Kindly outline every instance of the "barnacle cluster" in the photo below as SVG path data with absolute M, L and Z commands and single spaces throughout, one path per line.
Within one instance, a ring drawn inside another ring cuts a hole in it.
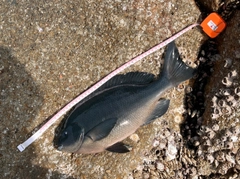
M 140 178 L 166 178 L 170 176 L 174 177 L 177 173 L 172 171 L 176 170 L 180 170 L 182 167 L 181 163 L 178 162 L 180 156 L 179 155 L 179 151 L 182 146 L 182 139 L 180 134 L 170 129 L 168 124 L 165 120 L 162 123 L 162 128 L 158 131 L 156 136 L 155 137 L 152 142 L 152 146 L 151 150 L 146 152 L 144 155 L 143 159 L 143 163 L 138 166 L 133 172 L 133 176 L 135 179 Z
M 194 151 L 188 149 L 184 146 L 183 141 L 181 134 L 177 131 L 170 129 L 169 124 L 165 121 L 163 121 L 161 127 L 152 142 L 152 147 L 150 151 L 146 152 L 143 158 L 143 163 L 138 166 L 131 174 L 132 178 L 137 179 L 143 178 L 145 179 L 152 178 L 150 179 L 167 178 L 193 178 L 197 179 L 199 175 L 197 169 L 197 162 L 194 158 Z
M 220 129 L 219 124 L 215 124 L 210 127 L 202 125 L 199 131 L 198 130 L 199 137 L 195 137 L 193 142 L 197 148 L 196 153 L 198 158 L 199 163 L 203 163 L 203 160 L 205 165 L 209 166 L 209 170 L 211 170 L 211 173 L 216 173 L 224 175 L 230 170 L 233 172 L 237 173 L 240 168 L 240 150 L 238 147 L 238 142 L 240 135 L 240 126 L 232 126 L 229 130 L 228 128 Z M 208 170 L 202 169 L 203 165 L 199 164 L 198 167 L 199 174 L 203 175 L 207 175 Z
M 198 59 L 197 64 L 198 62 L 198 74 L 195 78 L 195 81 L 191 88 L 190 86 L 189 86 L 185 88 L 185 94 L 186 92 L 185 101 L 185 105 L 186 113 L 183 114 L 185 119 L 184 123 L 182 123 L 181 128 L 181 133 L 183 137 L 187 142 L 187 143 L 191 148 L 192 144 L 190 140 L 190 139 L 197 135 L 199 135 L 195 132 L 199 130 L 204 120 L 203 119 L 203 115 L 205 111 L 205 98 L 204 91 L 209 78 L 211 75 L 213 71 L 213 66 L 215 61 L 219 59 L 219 55 L 216 47 L 216 43 L 212 41 L 207 41 L 201 48 Z
M 132 178 L 137 179 L 142 178 L 146 179 L 151 178 L 155 179 L 160 178 L 178 178 L 185 179 L 183 178 L 202 179 L 211 174 L 212 178 L 217 177 L 212 174 L 224 176 L 229 174 L 229 178 L 234 179 L 240 177 L 239 173 L 240 167 L 240 150 L 238 145 L 238 141 L 240 137 L 240 125 L 233 126 L 230 128 L 222 128 L 216 123 L 210 126 L 201 125 L 199 132 L 197 131 L 198 135 L 190 139 L 192 143 L 194 143 L 196 150 L 192 150 L 185 147 L 182 137 L 179 133 L 170 129 L 166 126 L 159 130 L 158 135 L 154 138 L 150 152 L 146 152 L 143 161 L 132 173 Z
M 224 84 L 224 88 L 220 89 L 219 90 L 213 97 L 212 100 L 212 109 L 213 107 L 212 119 L 216 119 L 221 116 L 233 114 L 231 113 L 235 112 L 233 110 L 238 107 L 239 107 L 240 103 L 239 101 L 240 93 L 240 85 L 238 81 L 238 74 L 236 70 L 232 70 L 234 71 L 229 72 L 227 76 L 223 78 L 222 83 Z M 226 63 L 228 63 L 227 60 Z M 227 66 L 229 65 L 224 65 Z

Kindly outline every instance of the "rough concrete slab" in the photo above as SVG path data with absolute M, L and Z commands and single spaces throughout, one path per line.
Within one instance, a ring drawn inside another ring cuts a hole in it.
M 192 0 L 184 1 L 170 0 L 148 1 L 60 1 L 13 1 L 0 1 L 0 53 L 1 57 L 0 66 L 1 91 L 0 104 L 1 125 L 0 168 L 3 178 L 127 178 L 129 173 L 137 166 L 152 143 L 155 134 L 159 131 L 161 118 L 155 123 L 140 129 L 137 133 L 140 138 L 139 142 L 135 143 L 129 139 L 126 141 L 132 144 L 134 148 L 132 152 L 123 155 L 106 152 L 94 155 L 72 155 L 59 152 L 54 149 L 52 142 L 57 124 L 56 124 L 38 140 L 21 154 L 17 149 L 17 145 L 29 137 L 34 129 L 54 113 L 77 95 L 125 62 L 155 45 L 192 23 L 196 22 L 200 13 Z M 193 30 L 178 39 L 177 43 L 186 61 L 195 61 L 202 38 L 201 33 L 197 30 Z M 183 91 L 181 87 L 168 92 L 166 96 L 172 99 L 170 111 L 163 118 L 168 120 L 171 127 L 178 129 L 178 125 L 182 120 L 173 121 L 176 114 L 181 116 L 182 108 Z M 163 49 L 126 70 L 127 71 L 146 71 L 158 75 Z

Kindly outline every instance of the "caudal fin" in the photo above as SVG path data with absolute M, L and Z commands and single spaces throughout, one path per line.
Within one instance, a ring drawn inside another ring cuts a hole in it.
M 182 60 L 180 56 L 177 48 L 174 42 L 171 42 L 167 47 L 167 49 L 165 55 L 163 69 L 162 73 L 162 77 L 167 78 L 170 83 L 174 86 L 184 81 L 193 77 L 195 70 L 192 68 L 186 65 Z

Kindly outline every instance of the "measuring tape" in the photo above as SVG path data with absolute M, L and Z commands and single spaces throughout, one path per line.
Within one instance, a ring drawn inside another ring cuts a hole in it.
M 105 83 L 113 77 L 130 66 L 139 61 L 145 57 L 155 52 L 165 46 L 179 37 L 194 27 L 198 26 L 201 24 L 195 23 L 185 28 L 176 34 L 154 47 L 140 55 L 134 58 L 120 67 L 109 74 L 90 88 L 77 97 L 64 107 L 47 122 L 35 133 L 23 143 L 17 146 L 17 147 L 20 152 L 24 151 L 26 147 L 27 147 L 37 139 L 55 122 L 63 115 L 78 103 Z M 204 31 L 209 35 L 210 33 L 211 37 L 215 36 L 210 32 L 211 30 L 215 32 L 216 30 L 218 36 L 219 32 L 222 29 L 222 25 L 219 21 L 215 22 L 216 18 L 210 18 L 210 20 L 206 21 L 206 20 L 200 25 L 202 26 Z M 208 29 L 205 31 L 204 28 Z M 221 25 L 220 27 L 217 25 Z

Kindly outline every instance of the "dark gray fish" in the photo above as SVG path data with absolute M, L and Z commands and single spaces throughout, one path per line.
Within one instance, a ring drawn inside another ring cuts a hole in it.
M 134 72 L 128 73 L 124 75 L 119 75 L 113 78 L 99 89 L 77 105 L 66 121 L 56 143 L 57 150 L 74 153 L 97 153 L 106 150 L 121 153 L 128 152 L 129 150 L 127 146 L 120 142 L 121 141 L 136 131 L 140 127 L 149 123 L 166 113 L 170 101 L 166 99 L 161 99 L 161 95 L 167 90 L 192 77 L 194 72 L 194 70 L 182 62 L 177 48 L 173 42 L 168 45 L 165 55 L 165 59 L 162 71 L 159 79 L 155 80 L 153 74 Z

